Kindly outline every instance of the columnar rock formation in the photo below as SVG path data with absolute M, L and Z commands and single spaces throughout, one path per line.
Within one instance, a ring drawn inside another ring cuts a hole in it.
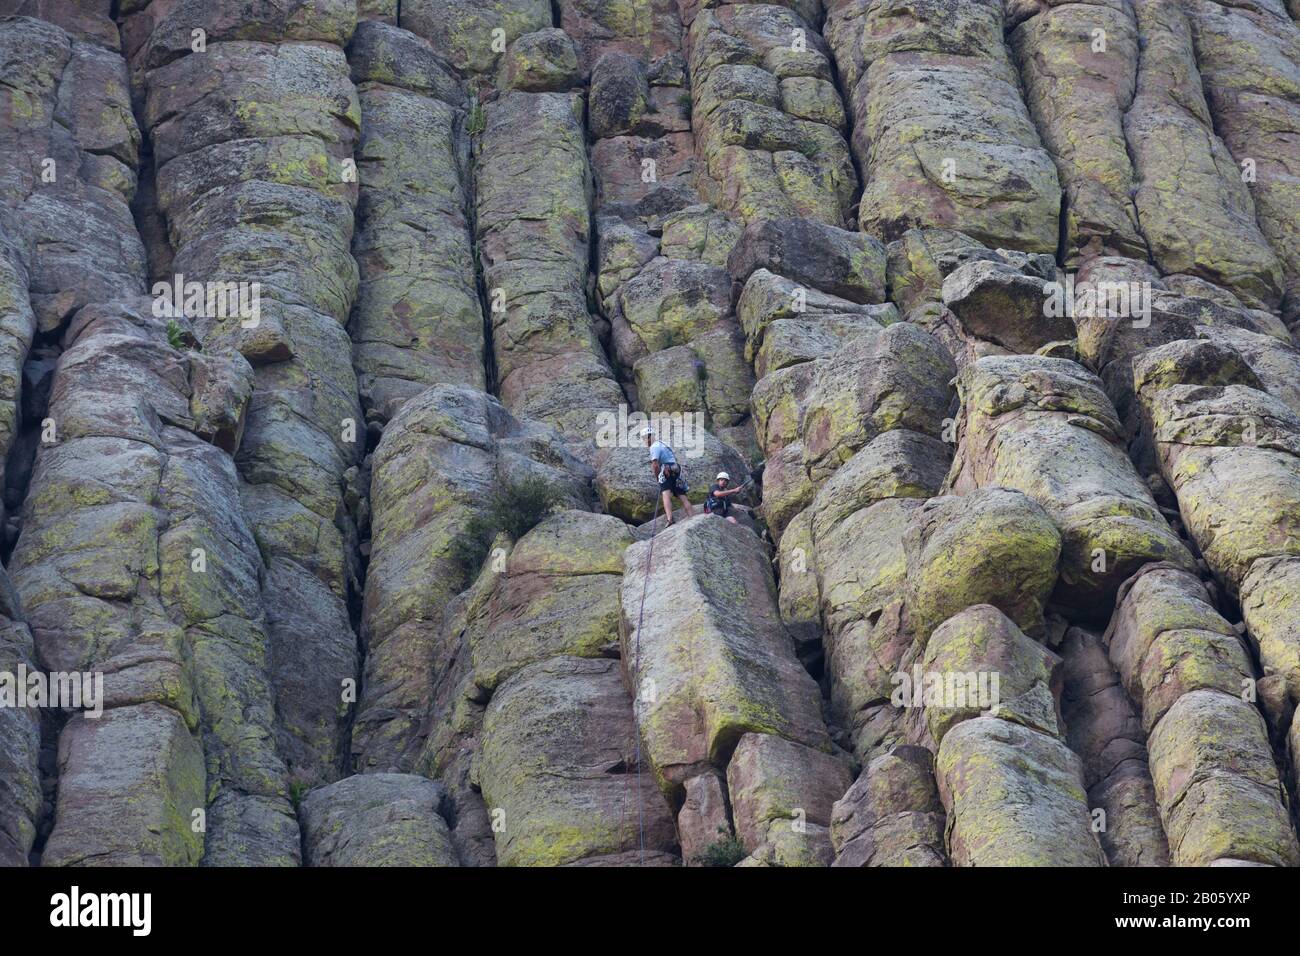
M 474 268 L 473 242 L 468 223 L 468 140 L 463 86 L 426 42 L 408 32 L 377 22 L 362 22 L 348 45 L 348 58 L 361 109 L 362 130 L 356 153 L 359 195 L 353 251 L 359 267 L 360 285 L 348 328 L 362 401 L 369 421 L 387 422 L 404 402 L 434 384 L 462 384 L 485 388 L 484 327 Z
M 1300 774 L 1300 399 L 1296 3 L 1250 0 L 0 0 L 0 865 L 1296 866 Z M 744 487 L 736 522 L 681 511 L 666 529 L 638 430 L 648 421 L 674 446 L 697 504 L 719 470 Z
M 681 813 L 699 812 L 700 793 L 716 788 L 725 773 L 726 797 L 712 801 L 710 823 L 735 832 L 752 861 L 791 865 L 827 865 L 832 857 L 829 832 L 831 806 L 851 781 L 847 767 L 832 755 L 816 685 L 799 663 L 777 608 L 774 582 L 762 545 L 751 530 L 707 517 L 628 548 L 622 590 L 622 655 L 647 758 L 664 793 L 675 806 L 686 801 Z M 687 862 L 700 847 L 690 840 L 702 827 L 697 820 L 691 828 L 678 823 Z
M 573 92 L 528 92 L 512 90 L 486 106 L 483 135 L 477 151 L 477 239 L 492 316 L 496 370 L 502 400 L 513 413 L 553 424 L 579 447 L 594 444 L 594 424 L 600 411 L 615 407 L 623 400 L 595 332 L 586 297 L 589 264 L 591 175 L 586 152 L 582 98 Z M 519 176 L 521 169 L 530 171 L 526 181 Z
M 892 241 L 914 226 L 959 228 L 979 241 L 1038 253 L 1056 250 L 1061 194 L 1057 173 L 1020 96 L 1018 77 L 1005 44 L 1003 0 L 974 0 L 956 5 L 940 2 L 901 3 L 896 0 L 830 0 L 825 31 L 852 105 L 854 148 L 865 179 L 859 210 L 860 229 Z
M 585 504 L 590 473 L 565 453 L 560 437 L 545 425 L 518 423 L 492 396 L 465 386 L 440 385 L 428 390 L 402 407 L 373 456 L 371 559 L 362 616 L 362 632 L 367 651 L 364 687 L 353 735 L 353 751 L 359 768 L 384 771 L 408 768 L 434 685 L 430 668 L 442 615 L 450 601 L 469 583 L 454 547 L 458 536 L 497 483 L 533 474 L 562 489 L 575 504 Z
M 206 315 L 196 321 L 200 341 L 237 348 L 255 369 L 245 437 L 237 455 L 245 508 L 267 566 L 263 586 L 282 749 L 293 769 L 312 784 L 335 779 L 344 767 L 347 731 L 346 690 L 357 681 L 358 649 L 347 606 L 359 589 L 355 523 L 344 501 L 345 473 L 359 462 L 365 443 L 365 427 L 345 324 L 357 290 L 358 269 L 350 250 L 357 191 L 354 154 L 361 113 L 343 49 L 356 24 L 352 3 L 289 4 L 252 31 L 225 5 L 154 3 L 132 11 L 124 26 L 153 157 L 159 210 L 166 220 L 173 272 L 188 282 L 259 284 L 258 315 Z M 203 30 L 204 44 L 191 44 L 191 29 Z
M 1242 699 L 1242 689 L 1252 681 L 1253 665 L 1235 630 L 1215 611 L 1202 584 L 1186 572 L 1169 566 L 1151 565 L 1127 584 L 1107 634 L 1111 656 L 1132 696 L 1140 702 L 1157 802 L 1169 842 L 1170 859 L 1177 865 L 1205 865 L 1228 859 L 1275 865 L 1297 865 L 1297 847 L 1263 719 L 1257 709 Z

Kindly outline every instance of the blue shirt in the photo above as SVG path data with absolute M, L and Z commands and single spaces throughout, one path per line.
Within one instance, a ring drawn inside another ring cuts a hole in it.
M 649 461 L 658 461 L 661 467 L 668 465 L 675 465 L 676 461 L 675 457 L 670 447 L 660 441 L 656 441 L 649 447 Z

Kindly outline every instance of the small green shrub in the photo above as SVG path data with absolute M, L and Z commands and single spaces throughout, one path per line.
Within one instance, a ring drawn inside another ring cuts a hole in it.
M 187 348 L 185 340 L 184 331 L 180 325 L 173 319 L 169 319 L 166 326 L 166 334 L 170 346 L 178 351 Z
M 452 558 L 471 580 L 481 567 L 496 536 L 503 532 L 516 542 L 546 517 L 564 499 L 559 490 L 538 476 L 530 475 L 516 481 L 506 481 L 497 485 L 490 494 L 483 511 L 469 519 L 461 535 L 452 544 Z
M 695 858 L 693 862 L 698 866 L 709 867 L 733 867 L 748 855 L 739 837 L 730 833 L 723 827 L 719 826 L 718 831 L 720 835 L 719 839 L 705 847 Z

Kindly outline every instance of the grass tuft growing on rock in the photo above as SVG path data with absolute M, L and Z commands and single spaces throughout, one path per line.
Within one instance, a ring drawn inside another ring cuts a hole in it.
M 748 855 L 739 837 L 726 831 L 723 827 L 719 827 L 718 831 L 720 835 L 719 839 L 708 845 L 692 860 L 697 866 L 710 867 L 733 867 Z
M 470 519 L 466 524 L 464 532 L 453 542 L 451 551 L 453 559 L 471 580 L 478 573 L 496 536 L 503 532 L 516 542 L 538 524 L 562 502 L 563 497 L 557 488 L 538 476 L 530 475 L 516 481 L 506 481 L 495 487 L 489 496 L 484 510 Z

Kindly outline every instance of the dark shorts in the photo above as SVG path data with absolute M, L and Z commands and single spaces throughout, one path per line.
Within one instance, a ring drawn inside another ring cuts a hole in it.
M 687 487 L 681 476 L 680 472 L 674 476 L 670 476 L 665 470 L 660 474 L 659 488 L 661 492 L 666 491 L 674 495 L 687 495 Z

